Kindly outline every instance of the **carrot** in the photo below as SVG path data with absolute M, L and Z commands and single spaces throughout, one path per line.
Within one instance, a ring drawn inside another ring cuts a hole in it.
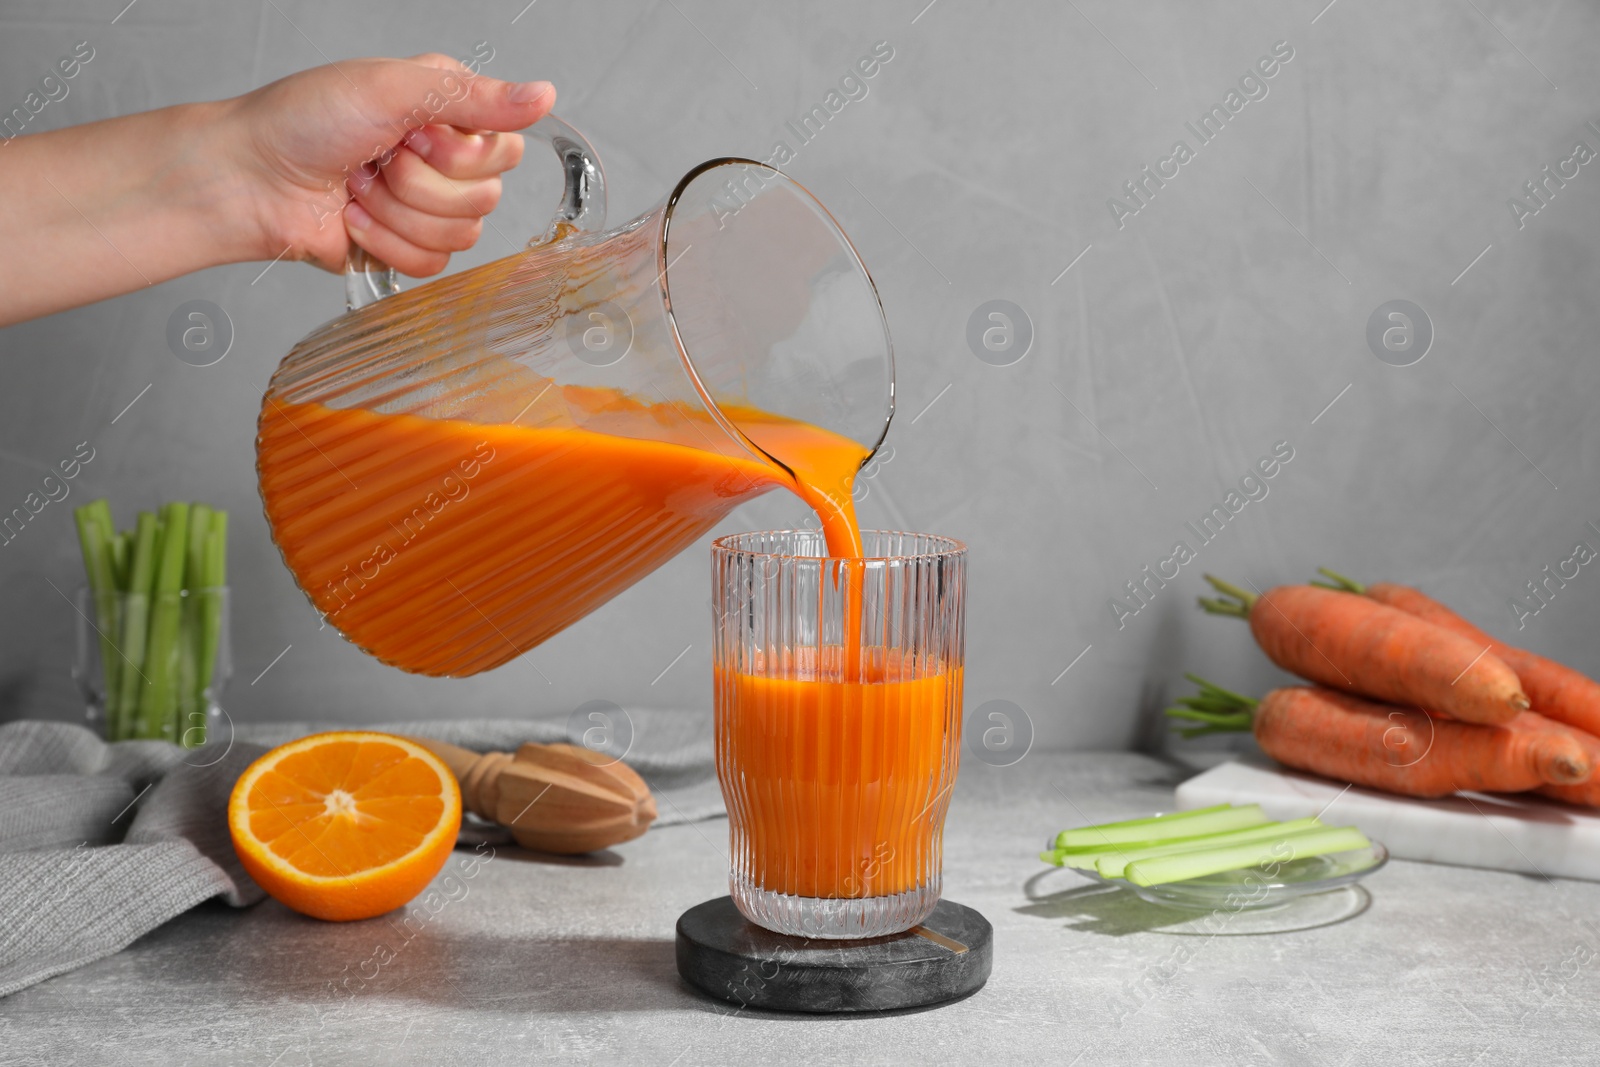
M 1339 584 L 1342 589 L 1365 596 L 1441 626 L 1475 642 L 1480 647 L 1487 647 L 1516 673 L 1534 709 L 1544 716 L 1594 735 L 1600 735 L 1600 685 L 1581 673 L 1557 662 L 1497 640 L 1446 606 L 1414 588 L 1394 583 L 1364 585 L 1324 568 L 1318 569 Z
M 1594 767 L 1600 768 L 1600 737 L 1545 717 L 1535 712 L 1525 712 L 1510 724 L 1509 728 L 1516 730 L 1549 732 L 1569 737 L 1578 744 Z M 1545 784 L 1535 788 L 1535 792 L 1574 804 L 1600 807 L 1600 774 L 1586 781 L 1573 784 Z
M 1401 705 L 1430 708 L 1466 722 L 1500 725 L 1530 706 L 1514 672 L 1484 646 L 1430 622 L 1353 593 L 1309 586 L 1280 586 L 1258 596 L 1207 574 L 1206 579 L 1229 599 L 1199 599 L 1205 611 L 1247 618 L 1258 645 L 1278 666 L 1319 684 Z
M 1290 687 L 1273 690 L 1258 702 L 1240 697 L 1238 706 L 1229 709 L 1213 687 L 1201 695 L 1212 699 L 1214 711 L 1198 712 L 1191 707 L 1167 709 L 1171 717 L 1205 722 L 1204 731 L 1234 728 L 1210 722 L 1209 717 L 1249 711 L 1251 730 L 1262 749 L 1272 758 L 1291 767 L 1362 786 L 1415 797 L 1438 797 L 1461 791 L 1521 792 L 1549 785 L 1571 785 L 1588 779 L 1593 763 L 1577 740 L 1556 731 L 1465 723 L 1446 718 L 1434 719 L 1424 712 L 1372 702 L 1322 687 Z

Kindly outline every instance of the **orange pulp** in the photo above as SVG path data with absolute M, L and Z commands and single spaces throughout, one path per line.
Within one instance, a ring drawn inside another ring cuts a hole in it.
M 313 735 L 275 748 L 252 763 L 234 784 L 227 816 L 236 854 L 246 871 L 272 896 L 297 911 L 329 921 L 371 918 L 400 907 L 421 892 L 443 867 L 456 841 L 462 813 L 458 782 L 441 759 L 407 738 L 371 732 L 347 731 Z

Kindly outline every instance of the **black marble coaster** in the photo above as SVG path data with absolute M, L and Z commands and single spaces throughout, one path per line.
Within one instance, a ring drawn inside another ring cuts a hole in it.
M 863 940 L 813 940 L 777 934 L 748 922 L 727 895 L 700 904 L 681 915 L 676 928 L 676 954 L 679 973 L 689 984 L 711 996 L 743 1006 L 772 1010 L 823 1013 L 880 1011 L 934 1005 L 980 989 L 989 976 L 992 963 L 992 926 L 978 911 L 943 899 L 922 925 L 902 934 Z

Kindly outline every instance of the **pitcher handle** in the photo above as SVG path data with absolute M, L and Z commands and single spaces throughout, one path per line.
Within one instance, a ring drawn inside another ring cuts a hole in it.
M 528 247 L 533 248 L 581 232 L 596 232 L 603 229 L 607 203 L 604 173 L 597 152 L 589 141 L 573 127 L 553 115 L 548 115 L 524 132 L 550 144 L 562 166 L 564 178 L 564 187 L 553 218 L 545 233 L 530 241 Z M 353 243 L 347 258 L 344 278 L 347 310 L 353 311 L 400 291 L 396 272 L 384 262 Z

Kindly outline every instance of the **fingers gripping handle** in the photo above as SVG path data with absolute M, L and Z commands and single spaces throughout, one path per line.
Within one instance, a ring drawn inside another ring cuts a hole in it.
M 546 232 L 528 243 L 531 248 L 578 232 L 596 232 L 603 228 L 606 212 L 606 191 L 604 175 L 597 152 L 585 137 L 571 126 L 550 114 L 528 129 L 527 133 L 550 144 L 562 165 L 565 184 L 555 214 Z M 355 310 L 400 291 L 396 272 L 384 262 L 353 243 L 344 270 L 347 310 Z

